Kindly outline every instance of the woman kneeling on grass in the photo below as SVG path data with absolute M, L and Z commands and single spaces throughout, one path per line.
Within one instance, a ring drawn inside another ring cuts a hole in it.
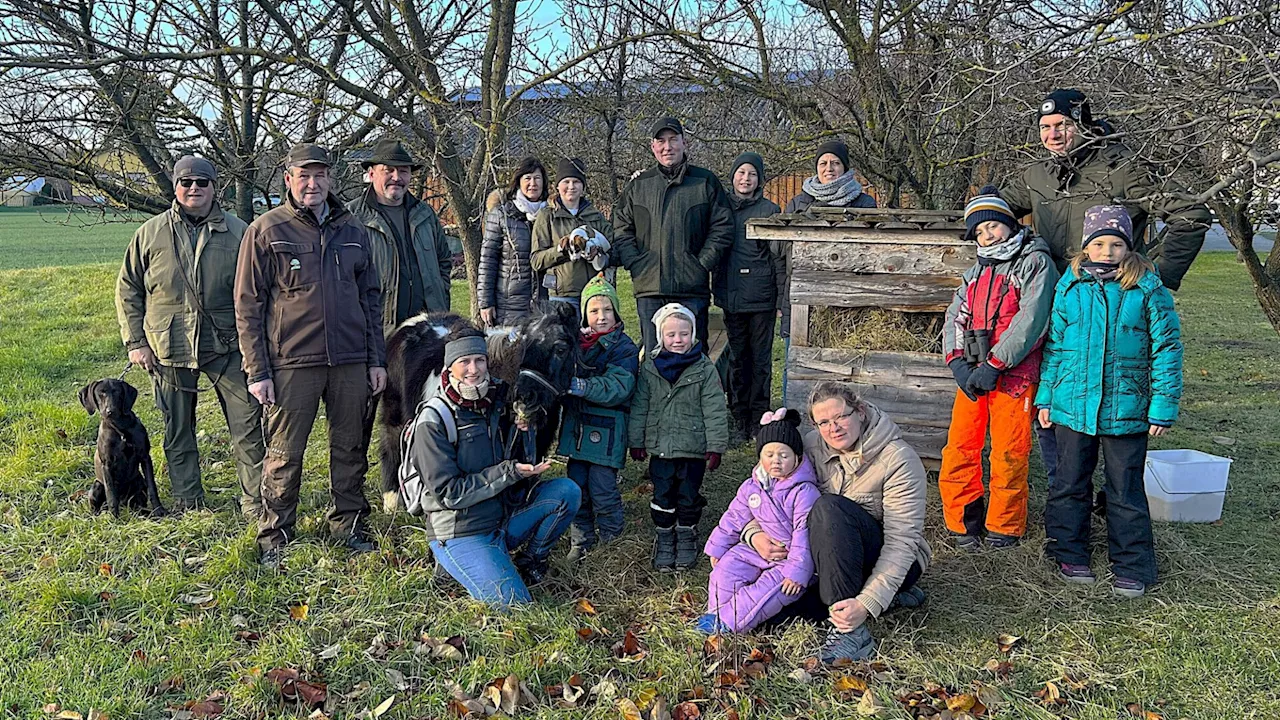
M 528 588 L 545 579 L 550 552 L 579 509 L 581 494 L 576 482 L 567 478 L 539 481 L 538 476 L 550 469 L 550 460 L 535 464 L 505 458 L 506 440 L 517 430 L 504 414 L 506 386 L 489 375 L 485 337 L 477 330 L 464 328 L 446 337 L 444 368 L 439 395 L 418 412 L 413 431 L 409 455 L 424 484 L 423 504 L 430 549 L 442 567 L 467 590 L 474 599 L 500 606 L 532 601 Z M 509 553 L 523 545 L 513 561 Z
M 1115 595 L 1139 598 L 1156 579 L 1156 562 L 1144 473 L 1148 438 L 1162 436 L 1177 418 L 1182 388 L 1182 347 L 1179 321 L 1171 295 L 1149 261 L 1134 249 L 1132 220 L 1121 206 L 1094 206 L 1085 213 L 1082 250 L 1057 285 L 1040 387 L 1036 397 L 1041 426 L 1056 426 L 1059 465 L 1045 508 L 1047 548 L 1065 582 L 1094 584 L 1089 548 L 1092 480 L 1100 449 L 1105 460 L 1107 535 Z
M 847 385 L 824 381 L 816 386 L 809 399 L 809 415 L 816 428 L 804 436 L 805 455 L 814 467 L 822 494 L 808 515 L 809 544 L 816 578 L 797 602 L 784 609 L 777 618 L 802 617 L 818 622 L 829 620 L 832 625 L 819 655 L 823 662 L 864 659 L 873 653 L 876 645 L 865 622 L 896 606 L 918 607 L 926 597 L 916 583 L 929 564 L 932 552 L 924 536 L 926 509 L 926 472 L 917 453 L 906 443 L 897 425 L 877 407 L 861 400 Z M 770 536 L 755 520 L 744 529 L 742 537 L 765 561 L 781 562 L 789 556 L 785 540 Z

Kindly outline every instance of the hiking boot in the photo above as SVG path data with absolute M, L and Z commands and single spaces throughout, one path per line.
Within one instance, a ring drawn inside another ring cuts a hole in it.
M 514 559 L 514 565 L 527 588 L 531 588 L 544 582 L 549 573 L 550 567 L 549 560 L 545 559 L 540 560 L 536 559 L 524 552 L 518 552 Z
M 256 523 L 260 520 L 263 513 L 263 506 L 260 499 L 256 498 L 241 498 L 240 503 L 240 508 L 242 516 L 251 523 Z
M 592 549 L 592 547 L 578 544 L 571 544 L 570 548 L 565 557 L 566 561 L 571 564 L 577 564 L 581 562 Z
M 377 551 L 377 545 L 368 538 L 363 530 L 356 529 L 345 539 L 344 543 L 345 547 L 358 554 L 371 553 Z
M 283 547 L 274 547 L 262 551 L 259 560 L 260 565 L 263 569 L 278 572 L 283 571 L 283 566 L 284 554 Z
M 825 664 L 833 664 L 841 660 L 853 662 L 864 660 L 871 656 L 875 650 L 875 642 L 865 623 L 847 634 L 831 627 L 819 652 L 819 659 Z
M 1080 565 L 1064 563 L 1059 563 L 1058 572 L 1060 578 L 1066 582 L 1074 584 L 1091 584 L 1095 583 L 1097 578 L 1088 565 Z
M 1145 584 L 1139 581 L 1134 579 L 1117 576 L 1113 579 L 1112 590 L 1112 594 L 1121 597 L 1131 599 L 1139 598 L 1145 595 Z
M 676 566 L 676 528 L 656 528 L 653 554 L 652 559 L 653 567 L 661 572 L 671 572 Z
M 918 586 L 913 586 L 907 589 L 899 591 L 894 597 L 886 611 L 889 612 L 899 608 L 904 609 L 913 609 L 923 606 L 927 599 L 927 596 L 924 590 Z
M 1021 537 L 1013 536 L 991 532 L 987 535 L 986 542 L 987 546 L 994 550 L 1002 550 L 1014 548 L 1020 543 Z
M 721 621 L 716 614 L 708 613 L 699 617 L 694 627 L 703 634 L 712 635 L 731 632 L 729 628 Z
M 207 506 L 203 498 L 192 499 L 174 498 L 169 509 L 172 514 L 179 515 L 189 511 L 206 510 Z
M 699 558 L 698 535 L 696 526 L 687 527 L 683 526 L 676 526 L 676 547 L 675 568 L 681 570 L 693 569 L 697 564 Z
M 982 539 L 979 535 L 965 534 L 957 534 L 953 533 L 951 536 L 957 549 L 973 552 L 979 550 L 982 546 Z

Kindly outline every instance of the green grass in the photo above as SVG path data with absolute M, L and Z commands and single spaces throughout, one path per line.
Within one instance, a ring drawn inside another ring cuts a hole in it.
M 203 401 L 199 413 L 204 471 L 214 510 L 156 522 L 136 517 L 93 517 L 78 494 L 91 483 L 95 423 L 74 400 L 85 381 L 118 374 L 123 361 L 111 298 L 118 253 L 129 231 L 121 225 L 119 236 L 100 238 L 88 264 L 60 254 L 67 266 L 0 271 L 0 706 L 16 717 L 40 717 L 47 702 L 86 714 L 93 707 L 115 718 L 164 718 L 169 707 L 224 691 L 227 718 L 306 717 L 310 710 L 282 700 L 262 674 L 276 667 L 295 667 L 337 698 L 328 715 L 346 719 L 396 694 L 390 718 L 444 718 L 452 682 L 474 695 L 494 677 L 518 674 L 539 701 L 517 717 L 617 718 L 614 703 L 591 703 L 583 709 L 554 709 L 543 689 L 579 673 L 588 687 L 608 676 L 621 696 L 639 700 L 653 690 L 671 699 L 700 685 L 708 690 L 702 713 L 723 718 L 730 705 L 744 718 L 849 718 L 857 701 L 834 693 L 829 676 L 805 684 L 787 676 L 816 650 L 818 631 L 805 627 L 728 643 L 724 664 L 712 668 L 686 618 L 705 601 L 705 571 L 662 577 L 648 570 L 649 531 L 644 488 L 634 465 L 626 471 L 628 533 L 575 570 L 560 567 L 533 607 L 502 617 L 468 601 L 459 587 L 434 569 L 416 519 L 373 515 L 382 553 L 353 559 L 323 537 L 326 498 L 324 431 L 318 426 L 306 465 L 298 539 L 283 576 L 264 572 L 255 565 L 253 531 L 238 518 L 228 436 L 214 403 Z M 1279 444 L 1280 341 L 1259 312 L 1241 269 L 1227 252 L 1199 259 L 1177 299 L 1188 346 L 1183 422 L 1156 447 L 1192 447 L 1235 458 L 1223 523 L 1215 525 L 1160 525 L 1155 529 L 1162 583 L 1140 602 L 1115 602 L 1104 587 L 1080 590 L 1059 585 L 1040 556 L 1043 473 L 1033 469 L 1032 530 L 1024 546 L 1003 554 L 960 555 L 945 542 L 934 488 L 928 527 L 936 562 L 923 581 L 931 599 L 925 609 L 893 615 L 872 624 L 890 673 L 871 682 L 871 691 L 900 718 L 894 697 L 933 682 L 971 693 L 980 682 L 998 693 L 994 717 L 1116 719 L 1135 701 L 1170 718 L 1280 717 L 1280 601 Z M 760 642 L 774 645 L 778 655 L 767 677 L 742 690 L 715 690 L 716 676 Z M 713 521 L 752 462 L 748 450 L 736 449 L 708 483 Z M 412 647 L 421 634 L 465 637 L 465 662 L 433 662 Z M 10 243 L 14 214 L 0 216 L 5 262 L 51 256 L 26 228 L 27 248 Z M 993 639 L 1002 632 L 1021 636 L 1007 681 L 982 669 L 1000 654 Z M 630 627 L 649 649 L 639 662 L 618 662 L 609 648 Z M 1049 712 L 1032 695 L 1049 680 L 1062 687 L 1068 703 Z M 145 388 L 138 407 L 157 444 L 160 419 Z M 211 592 L 215 603 L 203 608 L 182 603 L 178 596 Z M 572 607 L 578 597 L 590 598 L 600 615 L 580 616 Z M 575 632 L 588 625 L 608 639 L 583 643 Z M 289 619 L 290 603 L 308 604 L 306 619 Z M 397 690 L 390 669 L 410 679 L 410 691 Z M 392 647 L 384 653 L 365 653 L 379 636 Z M 181 687 L 157 694 L 156 687 L 177 675 Z M 261 635 L 252 645 L 236 638 L 241 628 Z M 376 467 L 371 470 L 368 494 L 376 508 Z M 336 643 L 338 656 L 322 660 L 317 653 Z M 466 287 L 457 285 L 454 306 L 464 306 Z M 634 305 L 624 315 L 635 334 Z M 1064 674 L 1085 685 L 1072 690 Z
M 42 206 L 33 208 L 0 208 L 0 266 L 0 270 L 54 266 L 73 266 L 106 262 L 117 266 L 124 255 L 124 250 L 137 227 L 141 216 L 110 211 L 100 211 L 58 206 Z

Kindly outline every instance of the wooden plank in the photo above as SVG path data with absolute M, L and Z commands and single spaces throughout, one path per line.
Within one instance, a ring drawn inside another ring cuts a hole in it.
M 853 382 L 910 387 L 923 391 L 940 391 L 950 394 L 954 389 L 952 372 L 945 366 L 942 354 L 912 352 L 868 351 L 814 347 L 797 347 L 793 345 L 786 360 L 789 374 L 824 373 Z
M 959 276 L 887 274 L 857 274 L 829 271 L 795 269 L 791 274 L 791 301 L 798 304 L 841 307 L 876 307 L 911 312 L 944 312 L 951 301 L 955 288 L 961 284 Z
M 890 416 L 901 427 L 904 440 L 926 461 L 938 461 L 941 457 L 942 450 L 946 443 L 948 424 L 938 424 L 925 425 L 918 423 L 916 419 L 896 411 L 890 403 L 886 403 L 870 394 L 860 394 L 863 398 Z M 789 377 L 787 397 L 785 399 L 786 406 L 801 409 L 801 415 L 807 425 L 808 417 L 805 411 L 808 396 L 812 388 L 812 381 L 795 381 Z
M 723 314 L 713 313 L 708 315 L 708 341 L 708 357 L 714 362 L 718 362 L 721 356 L 726 350 L 728 346 L 728 339 L 727 330 L 724 323 Z
M 944 429 L 949 427 L 954 393 L 924 392 L 899 387 L 853 383 L 845 383 L 855 390 L 859 396 L 881 408 L 898 422 L 927 427 Z M 798 407 L 803 407 L 814 386 L 819 382 L 830 380 L 840 382 L 834 378 L 819 378 L 801 377 L 789 372 L 787 384 L 789 406 L 792 401 L 799 403 Z
M 816 270 L 851 273 L 888 273 L 922 275 L 960 275 L 977 261 L 974 246 L 903 244 L 890 245 L 875 243 L 829 242 L 801 241 L 793 243 L 791 261 L 793 270 Z
M 808 210 L 814 214 L 825 215 L 840 215 L 852 218 L 861 218 L 869 216 L 892 216 L 902 218 L 948 219 L 963 223 L 963 212 L 954 210 L 938 210 L 907 208 L 849 208 L 826 206 L 813 206 Z
M 790 321 L 790 333 L 791 347 L 803 347 L 808 346 L 810 305 L 804 304 L 793 304 L 791 308 Z
M 965 248 L 973 251 L 974 244 L 963 239 L 961 230 L 926 229 L 898 230 L 872 227 L 862 228 L 843 225 L 836 226 L 820 221 L 814 221 L 818 224 L 813 226 L 791 223 L 785 226 L 747 223 L 746 236 L 750 239 L 785 242 L 824 242 L 873 243 L 899 245 L 947 245 Z

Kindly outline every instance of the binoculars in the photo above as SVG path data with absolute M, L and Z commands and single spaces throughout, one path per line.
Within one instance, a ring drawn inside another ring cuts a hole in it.
M 962 349 L 964 361 L 972 365 L 976 365 L 985 361 L 990 351 L 990 330 L 986 329 L 964 330 Z

